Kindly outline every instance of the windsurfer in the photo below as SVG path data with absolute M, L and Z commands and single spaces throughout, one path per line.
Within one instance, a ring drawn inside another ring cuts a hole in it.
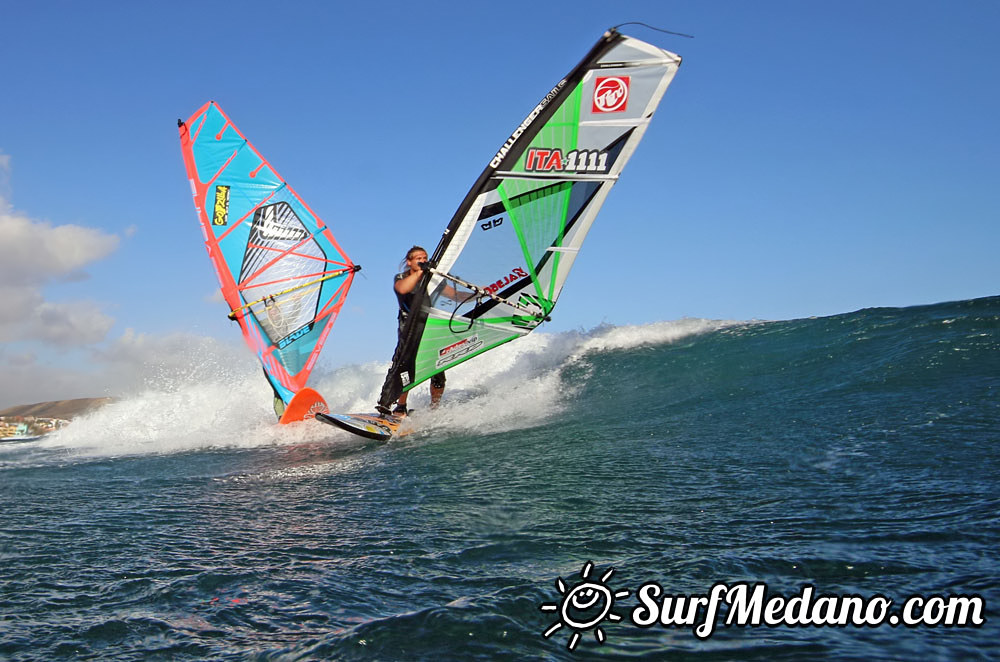
M 423 271 L 421 265 L 428 262 L 428 255 L 424 248 L 415 245 L 407 251 L 404 261 L 406 269 L 395 275 L 394 288 L 399 305 L 398 324 L 399 341 L 403 341 L 401 335 L 414 298 L 414 291 L 419 283 Z M 443 371 L 430 378 L 431 407 L 436 407 L 443 395 L 446 379 Z M 408 391 L 404 391 L 399 397 L 393 413 L 397 414 L 406 413 L 406 406 Z

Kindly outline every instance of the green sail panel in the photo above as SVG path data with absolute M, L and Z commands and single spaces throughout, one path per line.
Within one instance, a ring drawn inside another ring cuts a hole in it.
M 417 287 L 413 311 L 404 327 L 380 398 L 379 409 L 387 409 L 400 393 L 440 372 L 526 334 L 546 320 L 556 304 L 580 248 L 605 199 L 643 135 L 682 59 L 678 55 L 613 30 L 606 32 L 572 71 L 557 83 L 510 133 L 461 203 L 430 258 L 432 264 Z
M 467 360 L 504 343 L 519 337 L 521 333 L 513 333 L 502 318 L 498 323 L 491 320 L 475 320 L 470 327 L 463 331 L 455 328 L 453 320 L 449 318 L 445 319 L 437 312 L 428 317 L 416 358 L 417 373 L 428 377 Z

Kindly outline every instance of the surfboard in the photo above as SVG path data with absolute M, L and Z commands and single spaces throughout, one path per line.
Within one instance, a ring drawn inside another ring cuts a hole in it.
M 377 413 L 338 414 L 334 413 L 315 413 L 316 420 L 338 427 L 352 433 L 371 439 L 382 441 L 386 441 L 395 436 L 403 436 L 412 432 L 412 427 L 404 425 L 407 416 L 383 416 Z

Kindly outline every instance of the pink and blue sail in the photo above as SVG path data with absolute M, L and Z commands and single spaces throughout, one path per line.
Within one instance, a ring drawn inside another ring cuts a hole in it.
M 257 355 L 277 398 L 287 405 L 304 388 L 358 269 L 338 244 L 331 231 L 246 138 L 215 102 L 208 102 L 185 121 L 178 121 L 182 152 L 206 246 L 230 310 L 229 317 L 238 323 L 247 344 Z

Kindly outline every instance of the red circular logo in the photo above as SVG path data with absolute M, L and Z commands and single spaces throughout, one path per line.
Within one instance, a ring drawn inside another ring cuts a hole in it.
M 617 112 L 624 111 L 627 105 L 629 77 L 604 77 L 596 79 L 593 100 L 593 112 Z

